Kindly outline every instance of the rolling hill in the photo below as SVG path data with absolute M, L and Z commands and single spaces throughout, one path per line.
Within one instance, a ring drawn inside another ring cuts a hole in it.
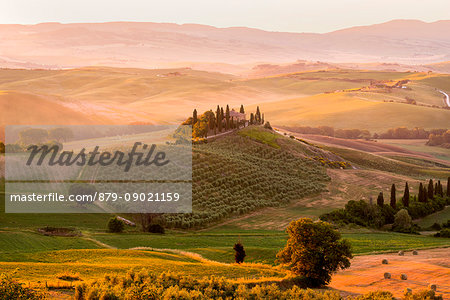
M 88 67 L 68 70 L 32 70 L 0 69 L 1 126 L 13 124 L 129 124 L 134 122 L 153 123 L 179 123 L 189 117 L 194 107 L 200 112 L 214 108 L 218 104 L 238 108 L 242 103 L 253 111 L 256 105 L 260 105 L 269 121 L 277 125 L 329 125 L 339 128 L 357 128 L 380 131 L 399 126 L 431 128 L 447 128 L 450 110 L 444 110 L 443 94 L 439 90 L 450 94 L 450 76 L 435 73 L 372 71 L 336 69 L 300 72 L 257 78 L 243 78 L 226 74 L 193 70 L 188 68 L 170 69 L 131 69 L 104 67 Z M 400 80 L 409 80 L 405 89 L 374 86 L 378 84 L 391 86 Z M 413 99 L 418 105 L 404 105 L 407 98 Z
M 449 60 L 448 48 L 450 41 L 447 33 L 450 29 L 450 21 L 441 21 L 430 23 L 414 20 L 396 20 L 369 26 L 353 27 L 323 34 L 303 33 L 270 32 L 251 28 L 239 27 L 223 28 L 194 24 L 113 22 L 109 23 L 75 23 L 71 24 L 47 23 L 32 25 L 0 25 L 0 38 L 2 42 L 0 57 L 6 66 L 13 67 L 47 68 L 76 67 L 92 65 L 104 65 L 120 67 L 139 67 L 143 68 L 166 67 L 168 63 L 181 62 L 217 62 L 235 64 L 266 62 L 288 62 L 300 59 L 334 62 L 350 61 L 355 62 L 393 62 L 411 64 L 432 63 Z

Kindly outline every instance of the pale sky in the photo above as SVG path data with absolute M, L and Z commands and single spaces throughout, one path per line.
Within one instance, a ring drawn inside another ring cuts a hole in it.
M 416 19 L 428 22 L 450 19 L 450 0 L 444 0 L 292 0 L 163 0 L 159 1 L 149 0 L 0 0 L 0 24 L 33 24 L 45 22 L 58 22 L 65 23 L 88 22 L 127 21 L 152 22 L 189 23 L 205 24 L 220 27 L 244 26 L 274 31 L 307 32 L 327 32 L 348 27 L 362 25 L 368 25 L 385 22 L 394 19 Z

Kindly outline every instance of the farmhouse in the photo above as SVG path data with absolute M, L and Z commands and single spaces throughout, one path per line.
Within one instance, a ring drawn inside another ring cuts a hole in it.
M 232 117 L 234 120 L 239 122 L 240 121 L 245 121 L 246 119 L 246 114 L 244 113 L 236 112 L 233 108 L 230 112 L 230 118 Z

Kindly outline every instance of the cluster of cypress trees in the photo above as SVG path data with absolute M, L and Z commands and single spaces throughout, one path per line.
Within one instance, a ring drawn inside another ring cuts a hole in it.
M 439 179 L 435 184 L 432 179 L 430 179 L 427 187 L 420 182 L 417 200 L 420 202 L 425 203 L 429 200 L 433 199 L 437 196 L 443 197 L 445 196 L 450 197 L 450 177 L 448 177 L 447 184 L 446 192 L 444 195 L 444 188 Z M 402 203 L 404 207 L 409 207 L 410 193 L 408 184 L 406 181 L 404 192 L 402 199 Z M 391 189 L 390 201 L 390 205 L 393 209 L 397 209 L 396 188 L 395 184 L 392 184 Z M 377 198 L 377 205 L 383 208 L 384 202 L 384 198 L 382 192 L 380 192 Z
M 264 114 L 261 114 L 259 107 L 258 105 L 257 108 L 257 109 L 255 114 L 251 113 L 250 116 L 249 124 L 251 125 L 256 124 L 264 124 Z
M 258 124 L 264 124 L 264 114 L 261 113 L 258 105 L 256 113 L 251 113 L 249 121 L 245 120 L 238 120 L 231 116 L 229 105 L 226 105 L 225 109 L 217 105 L 215 114 L 212 110 L 207 111 L 199 117 L 196 109 L 194 109 L 192 117 L 183 122 L 183 125 L 193 125 L 193 137 L 207 137 L 209 131 L 213 131 L 215 136 L 215 134 L 234 129 L 238 129 L 242 126 Z M 239 112 L 245 115 L 245 110 L 243 105 L 241 105 Z
M 430 179 L 428 184 L 428 188 L 421 183 L 420 183 L 419 187 L 418 200 L 420 202 L 427 202 L 428 199 L 432 199 L 435 197 L 433 196 L 438 196 L 443 197 L 444 195 L 443 187 L 439 179 L 434 185 L 432 179 Z M 447 196 L 449 196 L 450 191 L 447 183 Z

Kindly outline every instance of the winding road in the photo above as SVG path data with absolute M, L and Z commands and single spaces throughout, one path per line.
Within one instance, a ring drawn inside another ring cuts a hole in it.
M 450 106 L 450 102 L 449 95 L 446 93 L 440 90 L 438 90 L 439 92 L 445 96 L 445 100 L 444 101 L 449 108 Z

